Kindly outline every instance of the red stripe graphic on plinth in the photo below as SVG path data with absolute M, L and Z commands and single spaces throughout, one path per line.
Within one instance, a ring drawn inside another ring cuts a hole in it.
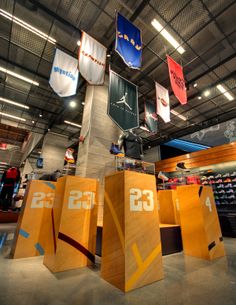
M 58 238 L 69 244 L 73 247 L 75 248 L 85 255 L 91 262 L 95 263 L 95 255 L 94 255 L 87 249 L 82 245 L 81 244 L 70 237 L 60 232 L 59 231 Z

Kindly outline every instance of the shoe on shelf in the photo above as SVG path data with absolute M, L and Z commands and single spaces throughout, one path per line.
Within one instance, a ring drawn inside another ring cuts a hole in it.
M 225 188 L 232 188 L 233 187 L 231 183 L 229 183 L 225 185 Z
M 217 179 L 223 177 L 221 176 L 223 175 L 219 174 L 214 177 Z
M 233 194 L 232 193 L 234 194 L 234 191 L 231 189 L 227 190 L 226 193 L 231 194 L 229 193 Z
M 211 174 L 208 178 L 208 180 L 209 180 L 216 178 L 212 175 Z
M 176 170 L 188 172 L 191 171 L 185 167 L 185 163 L 183 162 L 179 162 L 178 164 L 177 162 L 176 169 Z
M 218 194 L 222 194 L 223 193 L 224 195 L 225 192 L 222 188 L 219 192 L 218 190 Z
M 235 178 L 231 180 L 234 182 L 236 182 L 236 178 Z
M 227 178 L 222 182 L 231 182 L 231 178 Z
M 222 179 L 218 179 L 218 180 L 214 182 L 216 183 L 222 183 L 223 182 Z
M 227 199 L 235 199 L 235 195 L 233 194 L 229 196 L 228 195 Z
M 230 174 L 229 173 L 225 173 L 222 177 L 224 177 L 225 178 L 230 176 Z
M 232 177 L 235 177 L 236 176 L 236 172 L 235 171 L 229 175 Z
M 121 153 L 122 153 L 120 149 L 119 148 L 118 144 L 113 143 L 111 144 L 110 153 L 116 155 L 117 155 Z
M 168 181 L 170 179 L 160 171 L 158 174 L 158 178 L 164 181 Z
M 208 185 L 208 181 L 204 181 L 203 180 L 202 185 Z

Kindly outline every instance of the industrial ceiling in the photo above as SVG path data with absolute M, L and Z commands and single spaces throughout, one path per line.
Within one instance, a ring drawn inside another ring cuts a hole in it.
M 160 117 L 158 121 L 158 134 L 151 134 L 139 128 L 138 132 L 143 138 L 146 146 L 154 146 L 172 139 L 179 138 L 199 130 L 236 117 L 236 106 L 235 102 L 236 90 L 236 24 L 235 19 L 236 1 L 226 0 L 158 0 L 43 0 L 39 1 L 31 0 L 0 0 L 0 97 L 27 105 L 29 109 L 20 107 L 0 101 L 1 136 L 7 143 L 11 130 L 5 128 L 10 123 L 19 129 L 19 136 L 14 140 L 19 141 L 20 135 L 25 134 L 22 130 L 45 134 L 49 131 L 67 136 L 71 139 L 78 139 L 80 131 L 77 127 L 65 124 L 64 119 L 78 124 L 82 123 L 83 105 L 86 89 L 86 81 L 80 76 L 78 86 L 77 95 L 69 98 L 61 98 L 55 94 L 48 83 L 54 54 L 55 46 L 77 58 L 78 50 L 77 42 L 81 35 L 81 30 L 85 31 L 107 47 L 111 56 L 107 61 L 113 70 L 138 85 L 139 95 L 140 125 L 144 119 L 144 100 L 155 101 L 155 81 L 169 89 L 172 113 L 170 123 L 164 123 Z M 129 69 L 114 50 L 116 12 L 120 12 L 142 30 L 143 50 L 143 63 L 140 71 Z M 187 89 L 188 101 L 187 105 L 180 105 L 171 90 L 166 59 L 166 53 L 183 66 Z M 155 17 L 163 26 L 181 45 L 186 51 L 181 55 L 150 23 Z M 27 28 L 9 18 L 3 12 L 13 15 L 55 39 L 56 44 L 35 34 Z M 17 73 L 34 81 L 34 83 L 28 83 L 9 74 L 4 69 Z M 230 100 L 216 88 L 220 84 L 234 98 Z M 25 119 L 21 121 L 12 118 L 6 117 L 1 114 L 6 113 Z M 73 109 L 68 105 L 72 99 L 77 102 L 77 107 Z

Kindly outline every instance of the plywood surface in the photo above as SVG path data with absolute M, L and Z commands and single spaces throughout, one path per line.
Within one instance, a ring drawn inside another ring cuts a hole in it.
M 128 171 L 124 171 L 107 177 L 105 181 L 105 200 L 104 213 L 103 234 L 102 265 L 101 274 L 103 278 L 122 290 L 127 292 L 131 290 L 148 284 L 163 278 L 162 258 L 160 236 L 156 190 L 155 176 Z
M 55 187 L 56 183 L 52 182 L 45 181 L 39 180 L 34 180 L 28 184 L 23 204 L 23 210 L 18 220 L 16 232 L 11 254 L 13 258 L 22 258 L 40 255 L 44 254 L 45 247 L 47 242 L 48 235 L 48 231 L 47 224 L 50 219 L 50 215 L 54 199 L 55 191 Z
M 187 255 L 193 256 L 206 259 L 211 259 L 225 255 L 224 250 L 223 243 L 220 239 L 222 237 L 212 191 L 210 187 L 195 185 L 190 185 L 188 186 L 183 186 L 177 187 L 177 193 L 180 209 L 181 228 L 184 252 Z M 216 243 L 211 249 L 211 243 Z
M 91 264 L 95 254 L 97 215 L 97 195 L 98 183 L 96 179 L 83 178 L 76 176 L 67 176 L 59 179 L 56 191 L 55 202 L 55 206 L 53 206 L 52 225 L 51 227 L 53 236 L 54 244 L 50 244 L 46 250 L 44 261 L 44 263 L 48 268 L 54 272 L 57 272 L 76 268 L 89 265 Z

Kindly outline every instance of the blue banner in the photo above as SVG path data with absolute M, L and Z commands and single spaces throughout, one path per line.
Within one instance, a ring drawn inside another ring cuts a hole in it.
M 116 42 L 115 49 L 129 67 L 135 69 L 140 69 L 141 67 L 142 53 L 142 46 L 141 31 L 136 27 L 128 20 L 118 13 L 117 15 L 116 38 Z

